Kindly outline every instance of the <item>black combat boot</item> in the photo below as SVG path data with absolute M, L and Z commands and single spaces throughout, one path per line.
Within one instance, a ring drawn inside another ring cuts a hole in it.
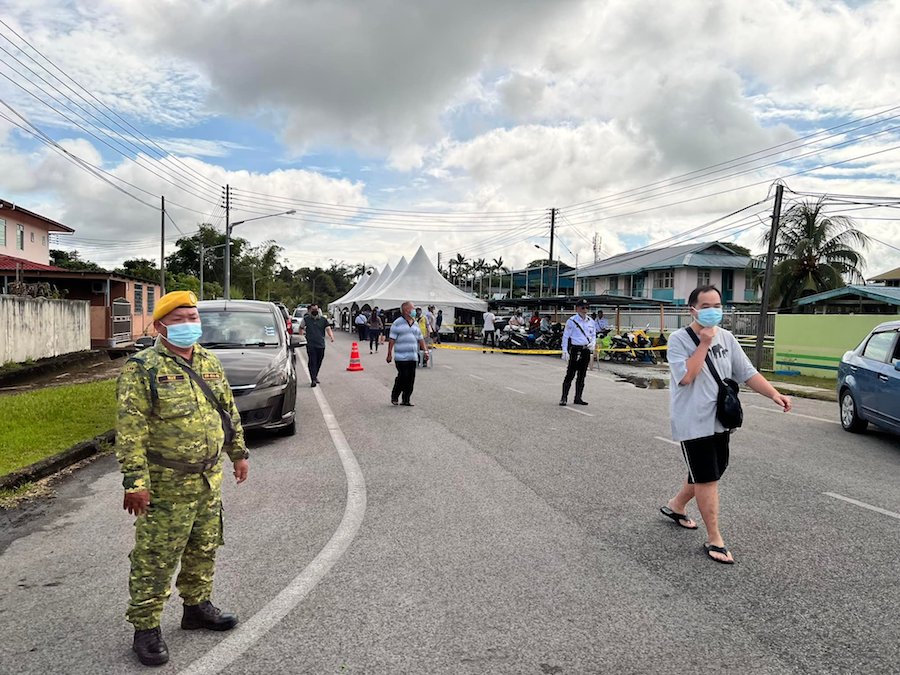
M 135 651 L 140 661 L 143 665 L 154 666 L 163 665 L 169 661 L 169 653 L 165 642 L 161 634 L 161 630 L 158 626 L 154 628 L 134 631 L 133 651 Z
M 184 605 L 181 626 L 183 630 L 193 630 L 203 628 L 218 631 L 228 631 L 238 624 L 238 619 L 234 614 L 224 613 L 207 600 L 197 605 Z

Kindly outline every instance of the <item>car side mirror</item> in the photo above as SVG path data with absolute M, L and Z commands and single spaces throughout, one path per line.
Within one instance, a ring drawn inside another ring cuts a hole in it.
M 296 335 L 291 335 L 289 341 L 289 349 L 295 349 L 301 345 L 300 336 Z
M 894 361 L 894 368 L 896 371 L 900 371 L 900 359 Z

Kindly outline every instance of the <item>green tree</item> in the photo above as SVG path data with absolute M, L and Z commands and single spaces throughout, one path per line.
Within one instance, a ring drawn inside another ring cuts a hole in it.
M 802 201 L 791 206 L 782 216 L 776 241 L 771 295 L 773 307 L 787 308 L 792 306 L 801 297 L 842 287 L 847 283 L 862 282 L 865 262 L 862 252 L 869 244 L 869 238 L 856 228 L 853 220 L 845 216 L 829 216 L 823 211 L 824 199 L 816 201 Z M 768 246 L 770 231 L 762 239 L 762 245 Z M 764 255 L 756 259 L 765 265 Z
M 90 271 L 105 272 L 106 270 L 96 263 L 82 259 L 77 250 L 67 251 L 55 249 L 50 249 L 50 264 L 65 269 L 81 271 Z
M 142 258 L 125 260 L 120 267 L 115 270 L 115 273 L 127 275 L 154 282 L 159 282 L 160 272 L 155 261 Z

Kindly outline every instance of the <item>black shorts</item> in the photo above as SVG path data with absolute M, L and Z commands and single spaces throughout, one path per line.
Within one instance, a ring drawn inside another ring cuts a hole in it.
M 681 443 L 684 458 L 688 468 L 688 483 L 692 484 L 718 481 L 724 473 L 728 465 L 730 432 L 722 432 L 709 436 L 685 441 Z

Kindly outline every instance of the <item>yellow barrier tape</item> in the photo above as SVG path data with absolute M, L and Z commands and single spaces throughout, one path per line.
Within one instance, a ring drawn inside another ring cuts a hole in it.
M 614 348 L 606 349 L 599 347 L 597 349 L 598 352 L 608 353 L 611 352 L 628 352 L 651 351 L 662 351 L 667 350 L 667 346 L 661 346 L 659 347 L 645 347 L 623 348 Z
M 467 351 L 484 351 L 506 353 L 544 355 L 561 355 L 561 350 L 513 349 L 504 349 L 493 347 L 470 346 L 442 344 L 433 344 L 433 348 Z

